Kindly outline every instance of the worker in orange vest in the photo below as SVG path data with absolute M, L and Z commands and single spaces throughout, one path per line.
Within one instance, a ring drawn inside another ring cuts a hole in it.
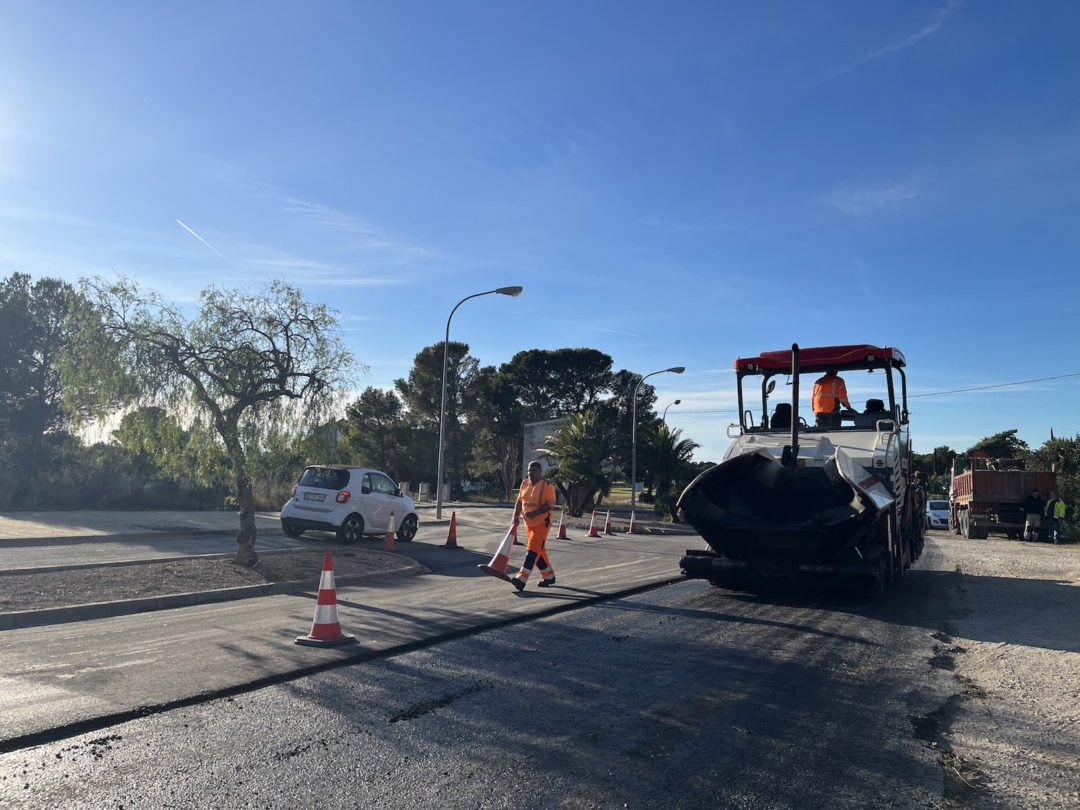
M 815 382 L 812 393 L 812 409 L 815 415 L 817 426 L 829 428 L 841 426 L 840 410 L 842 404 L 846 409 L 851 409 L 844 380 L 837 375 L 837 371 L 833 369 L 828 369 L 825 374 Z
M 521 484 L 514 514 L 514 522 L 516 526 L 520 518 L 524 518 L 527 537 L 526 557 L 521 569 L 510 581 L 518 591 L 523 591 L 535 564 L 539 569 L 543 579 L 537 584 L 541 587 L 548 587 L 555 584 L 555 576 L 546 551 L 545 545 L 556 500 L 554 487 L 542 477 L 542 463 L 533 460 L 528 467 L 528 477 Z

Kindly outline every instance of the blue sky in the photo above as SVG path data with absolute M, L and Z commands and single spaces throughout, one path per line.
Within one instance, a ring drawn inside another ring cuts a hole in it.
M 898 346 L 906 354 L 912 395 L 1079 373 L 1077 273 L 1080 221 L 1080 3 L 906 2 L 188 3 L 7 3 L 0 7 L 0 270 L 66 278 L 122 273 L 178 302 L 192 302 L 207 284 L 253 288 L 278 275 L 340 310 L 349 346 L 370 369 L 360 385 L 387 386 L 407 373 L 416 351 L 442 339 L 449 310 L 464 296 L 506 284 L 526 287 L 520 299 L 488 296 L 465 303 L 454 316 L 451 338 L 467 342 L 483 364 L 498 364 L 525 348 L 595 347 L 638 374 L 683 364 L 687 373 L 652 377 L 669 422 L 702 445 L 697 458 L 719 460 L 734 413 L 733 358 L 786 347 L 865 342 Z M 1001 389 L 913 399 L 912 437 L 919 452 L 944 443 L 960 449 L 996 431 L 1017 427 L 1029 443 L 1080 432 L 1080 376 Z M 848 379 L 854 400 L 873 394 L 868 379 Z

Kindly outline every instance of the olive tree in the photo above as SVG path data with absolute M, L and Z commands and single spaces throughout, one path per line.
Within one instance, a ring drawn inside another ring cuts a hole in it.
M 85 333 L 82 353 L 71 366 L 71 378 L 81 380 L 80 392 L 93 391 L 101 405 L 163 404 L 206 418 L 219 436 L 229 460 L 239 512 L 236 563 L 252 567 L 257 561 L 254 501 L 247 456 L 263 434 L 289 420 L 308 426 L 318 424 L 333 408 L 339 392 L 350 383 L 354 357 L 342 344 L 336 311 L 308 301 L 300 291 L 277 279 L 259 293 L 210 287 L 201 292 L 197 314 L 188 320 L 177 306 L 165 302 L 156 292 L 143 292 L 136 283 L 123 277 L 112 283 L 96 277 L 82 282 L 83 292 L 96 306 L 102 327 Z

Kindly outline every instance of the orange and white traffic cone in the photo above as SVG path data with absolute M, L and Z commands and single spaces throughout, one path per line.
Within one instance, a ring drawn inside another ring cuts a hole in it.
M 611 520 L 610 510 L 608 510 L 606 515 L 606 519 L 604 533 L 607 535 L 613 535 Z
M 600 537 L 596 524 L 596 511 L 593 509 L 592 516 L 588 536 L 588 537 L 592 538 L 596 538 Z
M 390 521 L 385 535 L 383 548 L 387 551 L 395 552 L 395 513 L 392 511 L 390 515 Z
M 514 541 L 515 526 L 508 531 L 496 553 L 488 564 L 479 564 L 478 568 L 485 573 L 489 575 L 503 580 L 509 582 L 511 577 L 505 572 L 509 563 L 509 558 Z
M 452 513 L 446 541 L 444 545 L 445 548 L 462 548 L 457 545 L 456 530 L 456 511 Z
M 512 527 L 510 531 L 513 538 L 513 545 L 526 545 L 518 540 L 518 525 L 516 521 Z
M 568 539 L 565 525 L 564 520 L 565 511 L 560 511 L 560 521 L 558 529 L 557 539 Z
M 336 589 L 331 553 L 326 551 L 324 558 L 314 618 L 308 636 L 298 636 L 295 640 L 296 644 L 311 646 L 332 646 L 352 641 L 354 636 L 342 632 L 337 612 Z
M 635 511 L 632 510 L 628 532 L 632 534 L 638 531 L 636 522 Z

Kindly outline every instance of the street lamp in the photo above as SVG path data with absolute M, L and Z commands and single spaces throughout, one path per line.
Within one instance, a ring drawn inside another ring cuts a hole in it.
M 631 502 L 632 510 L 636 505 L 636 427 L 637 423 L 636 416 L 636 405 L 638 392 L 644 380 L 657 374 L 669 372 L 674 373 L 681 374 L 685 371 L 685 367 L 680 366 L 669 368 L 648 374 L 641 378 L 634 390 L 632 409 L 632 464 L 631 487 Z
M 662 422 L 666 424 L 666 414 L 668 409 L 673 405 L 678 405 L 682 402 L 680 399 L 676 399 L 665 408 L 662 420 Z
M 447 320 L 444 348 L 441 401 L 439 421 L 439 443 L 436 506 L 436 519 L 441 519 L 443 496 L 444 459 L 445 453 L 445 433 L 449 335 L 451 319 L 459 306 L 464 302 L 473 298 L 496 293 L 513 297 L 519 296 L 524 288 L 520 286 L 509 286 L 467 296 L 456 304 Z

